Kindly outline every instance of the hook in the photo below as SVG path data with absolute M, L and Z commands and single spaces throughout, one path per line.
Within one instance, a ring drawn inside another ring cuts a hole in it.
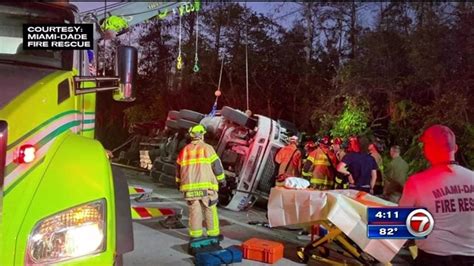
M 185 5 L 186 9 L 186 13 L 190 13 L 191 12 L 190 5 L 191 4 L 186 3 Z
M 182 16 L 183 16 L 185 11 L 185 7 L 186 6 L 182 5 L 178 7 L 179 11 L 179 15 Z
M 181 55 L 179 55 L 177 59 L 177 69 L 180 70 L 182 69 L 183 64 Z
M 193 68 L 193 71 L 196 73 L 200 71 L 200 68 L 198 64 L 198 61 L 196 61 Z
M 164 19 L 168 14 L 168 8 L 165 8 L 163 12 L 159 12 L 158 16 L 159 18 L 160 19 Z

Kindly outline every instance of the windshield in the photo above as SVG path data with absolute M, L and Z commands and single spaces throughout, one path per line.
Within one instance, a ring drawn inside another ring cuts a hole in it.
M 0 3 L 0 64 L 7 64 L 24 65 L 36 67 L 68 70 L 72 70 L 73 58 L 73 50 L 23 50 L 22 44 L 23 40 L 23 24 L 43 24 L 56 23 L 67 24 L 74 23 L 74 18 L 72 12 L 64 8 L 52 6 L 50 4 L 17 2 L 19 4 L 4 3 Z

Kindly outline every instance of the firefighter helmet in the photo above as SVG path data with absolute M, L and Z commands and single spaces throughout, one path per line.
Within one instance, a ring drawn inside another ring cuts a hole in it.
M 330 137 L 329 136 L 325 136 L 323 137 L 318 141 L 320 145 L 329 146 L 331 143 Z
M 206 134 L 206 130 L 204 126 L 200 124 L 198 124 L 190 128 L 188 132 L 189 132 L 190 136 L 194 138 L 200 138 Z
M 290 144 L 292 142 L 297 143 L 298 141 L 298 136 L 292 136 L 289 138 Z
M 337 137 L 333 139 L 331 143 L 335 145 L 341 145 L 343 141 L 342 140 L 340 137 Z

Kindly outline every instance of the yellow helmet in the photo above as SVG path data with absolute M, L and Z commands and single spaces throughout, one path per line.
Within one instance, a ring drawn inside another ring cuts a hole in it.
M 195 138 L 199 138 L 203 136 L 206 132 L 206 130 L 204 126 L 200 124 L 194 126 L 188 129 L 190 130 L 188 131 L 191 136 L 191 137 Z

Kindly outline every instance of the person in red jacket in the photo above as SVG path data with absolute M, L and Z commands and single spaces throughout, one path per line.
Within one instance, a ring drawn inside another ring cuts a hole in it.
M 301 170 L 301 162 L 302 156 L 300 151 L 297 146 L 298 142 L 298 136 L 293 136 L 289 138 L 289 144 L 286 146 L 280 149 L 276 155 L 275 161 L 279 164 L 278 176 L 285 174 L 288 176 L 296 176 L 296 177 L 300 176 Z

